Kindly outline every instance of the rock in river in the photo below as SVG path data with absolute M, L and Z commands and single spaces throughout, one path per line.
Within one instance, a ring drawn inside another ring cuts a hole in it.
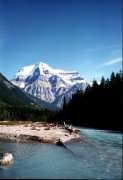
M 10 153 L 0 153 L 0 165 L 8 165 L 12 163 L 13 161 L 13 155 Z

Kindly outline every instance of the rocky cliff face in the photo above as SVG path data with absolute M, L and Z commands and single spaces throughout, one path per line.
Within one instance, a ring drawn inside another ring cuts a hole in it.
M 27 93 L 30 94 L 43 101 L 54 106 L 54 107 L 58 108 L 62 107 L 64 96 L 68 102 L 72 95 L 73 94 L 78 90 L 83 90 L 87 87 L 87 83 L 85 79 L 81 77 L 79 73 L 75 71 L 67 71 L 59 69 L 54 69 L 47 65 L 47 64 L 40 62 L 40 63 L 32 65 L 26 66 L 17 71 L 15 77 L 11 82 L 22 89 Z

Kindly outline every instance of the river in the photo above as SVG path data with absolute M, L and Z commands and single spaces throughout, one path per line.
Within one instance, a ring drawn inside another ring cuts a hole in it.
M 66 178 L 67 179 L 122 179 L 122 136 L 120 133 L 116 133 L 105 131 L 101 131 L 97 130 L 80 128 L 81 132 L 81 140 L 77 141 L 70 142 L 66 144 L 66 148 L 50 144 L 28 143 L 29 144 L 21 143 L 16 143 L 0 142 L 0 152 L 4 152 L 8 151 L 12 153 L 14 157 L 14 163 L 7 167 L 0 167 L 0 178 L 3 179 L 7 178 L 12 179 L 30 178 L 57 179 L 62 179 Z

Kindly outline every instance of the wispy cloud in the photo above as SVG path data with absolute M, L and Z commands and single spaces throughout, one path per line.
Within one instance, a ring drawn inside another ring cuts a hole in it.
M 122 62 L 122 58 L 120 57 L 118 58 L 116 58 L 108 61 L 103 64 L 103 66 L 109 66 Z
M 120 48 L 120 45 L 116 44 L 112 45 L 100 47 L 97 47 L 88 49 L 88 51 L 92 52 L 105 50 L 115 48 Z

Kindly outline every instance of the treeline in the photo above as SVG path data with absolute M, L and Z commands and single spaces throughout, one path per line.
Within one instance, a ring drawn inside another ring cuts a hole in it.
M 52 112 L 46 109 L 43 110 L 43 109 L 34 108 L 30 107 L 22 106 L 24 107 L 18 106 L 11 106 L 5 105 L 0 107 L 0 119 L 1 121 L 6 120 L 12 121 L 13 120 L 28 121 L 28 120 L 31 121 L 42 121 L 47 122 L 51 120 L 54 116 L 55 112 Z
M 28 95 L 21 90 L 17 87 L 13 85 L 10 81 L 7 80 L 5 76 L 0 73 L 0 121 L 7 120 L 15 120 L 28 121 L 26 120 L 33 121 L 47 121 L 51 120 L 54 115 L 55 112 L 52 112 L 43 108 L 39 105 L 40 104 L 34 101 L 37 101 L 33 99 L 31 95 Z
M 105 129 L 118 130 L 122 130 L 123 126 L 122 122 L 123 114 L 123 75 L 121 71 L 115 74 L 113 71 L 109 79 L 104 79 L 104 77 L 102 77 L 101 82 L 99 85 L 96 80 L 94 80 L 92 86 L 88 86 L 85 91 L 86 92 L 79 91 L 75 94 L 73 96 L 67 105 L 65 100 L 65 98 L 63 108 L 57 115 L 55 118 L 56 122 L 58 120 L 68 122 L 66 123 L 71 123 L 74 125 L 83 126 L 93 128 Z
M 99 85 L 96 80 L 94 80 L 92 86 L 88 86 L 84 92 L 83 91 L 79 91 L 75 94 L 74 94 L 71 99 L 67 104 L 65 98 L 64 101 L 63 109 L 57 112 L 50 111 L 46 109 L 42 109 L 35 106 L 27 105 L 22 105 L 22 103 L 17 103 L 18 101 L 17 100 L 15 104 L 13 103 L 9 104 L 7 100 L 6 102 L 5 99 L 9 96 L 3 96 L 1 95 L 2 100 L 0 100 L 0 120 L 7 120 L 36 121 L 56 122 L 63 123 L 63 121 L 70 124 L 80 126 L 93 128 L 104 129 L 118 130 L 118 131 L 123 129 L 122 119 L 123 117 L 123 75 L 121 71 L 115 74 L 113 71 L 109 79 L 105 79 L 103 76 Z M 1 90 L 1 92 L 5 92 L 5 88 Z M 13 99 L 9 102 L 13 102 Z M 4 95 L 9 94 L 8 92 Z

